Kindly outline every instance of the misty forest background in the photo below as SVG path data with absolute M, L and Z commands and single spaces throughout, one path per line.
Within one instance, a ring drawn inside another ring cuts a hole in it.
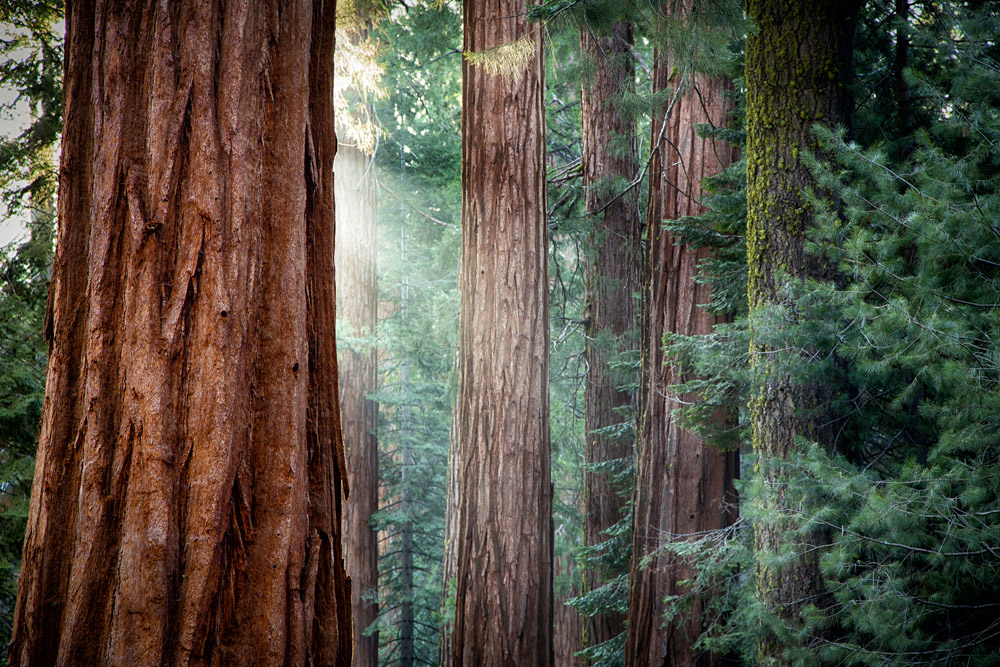
M 756 665 L 763 646 L 799 664 L 1000 664 L 1000 44 L 1000 8 L 989 2 L 870 0 L 856 10 L 850 123 L 814 127 L 819 150 L 801 149 L 813 179 L 804 199 L 814 214 L 804 245 L 810 261 L 830 270 L 804 273 L 789 268 L 779 299 L 764 307 L 747 300 L 757 255 L 747 253 L 747 138 L 761 118 L 746 118 L 746 41 L 755 29 L 740 2 L 700 0 L 669 16 L 660 3 L 600 0 L 551 0 L 528 11 L 544 28 L 550 296 L 550 384 L 554 551 L 554 641 L 557 665 L 625 665 L 627 628 L 641 621 L 629 604 L 630 578 L 663 554 L 684 565 L 684 584 L 658 601 L 652 627 L 702 628 L 700 637 L 676 630 L 700 661 L 714 654 Z M 376 528 L 378 585 L 356 592 L 355 611 L 381 665 L 439 664 L 454 617 L 454 579 L 448 577 L 446 526 L 460 308 L 458 274 L 462 237 L 462 15 L 458 3 L 417 1 L 346 8 L 338 42 L 340 160 L 337 179 L 357 179 L 352 193 L 338 182 L 338 299 L 345 314 L 357 292 L 341 288 L 352 256 L 340 257 L 341 226 L 375 215 L 374 249 L 377 278 L 374 331 L 361 330 L 343 315 L 338 322 L 339 354 L 368 358 L 376 375 L 362 418 L 377 438 L 377 511 L 368 519 Z M 3 85 L 18 96 L 4 110 L 23 124 L 0 143 L 5 232 L 22 230 L 0 253 L 0 645 L 9 641 L 45 380 L 45 297 L 54 243 L 54 196 L 61 122 L 62 8 L 53 3 L 7 3 L 0 7 Z M 706 304 L 716 326 L 702 335 L 667 335 L 660 341 L 685 399 L 670 414 L 685 430 L 739 457 L 731 525 L 694 534 L 665 534 L 647 554 L 633 554 L 637 455 L 644 444 L 642 382 L 651 351 L 642 349 L 642 313 L 648 313 L 650 230 L 667 230 L 677 244 L 709 249 L 699 256 L 697 284 L 714 286 Z M 653 127 L 690 91 L 696 74 L 722 81 L 729 109 L 724 126 L 698 125 L 699 136 L 727 146 L 735 160 L 704 182 L 703 215 L 647 218 Z M 606 103 L 635 130 L 636 144 L 619 135 L 608 154 L 632 155 L 633 172 L 584 185 L 581 91 L 594 84 L 595 58 L 581 49 L 581 32 L 603 38 L 628 22 L 635 43 L 615 54 L 633 74 Z M 615 286 L 618 300 L 633 302 L 639 324 L 623 334 L 592 330 L 587 269 L 602 242 L 586 206 L 588 191 L 599 191 L 604 202 L 631 198 L 642 245 L 631 252 L 641 283 Z M 785 374 L 793 387 L 823 386 L 823 428 L 803 432 L 777 473 L 754 450 L 755 403 L 768 372 Z M 811 544 L 827 595 L 783 616 L 760 594 L 758 573 L 800 555 Z M 590 347 L 604 350 L 614 383 L 628 398 L 596 436 L 585 426 Z M 610 484 L 621 499 L 617 520 L 596 543 L 585 538 L 590 483 Z M 520 56 L 511 50 L 472 56 L 507 76 L 517 76 Z M 600 436 L 623 454 L 596 464 L 588 455 L 588 438 Z M 751 337 L 775 353 L 777 370 L 752 361 Z M 772 526 L 784 545 L 766 555 L 758 526 Z M 783 478 L 783 505 L 767 503 L 769 484 Z M 605 618 L 615 632 L 596 643 L 593 620 Z M 666 88 L 653 83 L 660 67 L 670 72 Z

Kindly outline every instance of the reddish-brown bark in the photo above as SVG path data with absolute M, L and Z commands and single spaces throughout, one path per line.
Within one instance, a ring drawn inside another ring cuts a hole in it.
M 376 241 L 376 197 L 373 159 L 354 147 L 341 145 L 335 163 L 336 177 L 337 227 L 336 262 L 338 291 L 341 296 L 338 306 L 340 320 L 346 324 L 354 341 L 347 344 L 341 339 L 338 352 L 340 397 L 344 440 L 351 493 L 344 507 L 344 547 L 345 567 L 352 581 L 352 616 L 354 623 L 354 667 L 375 666 L 378 658 L 378 633 L 364 637 L 363 631 L 376 620 L 378 610 L 377 597 L 378 563 L 377 536 L 370 517 L 378 510 L 378 455 L 376 434 L 378 404 L 367 397 L 376 391 L 376 352 L 373 342 L 377 322 Z
M 463 250 L 460 274 L 461 308 L 459 367 L 459 514 L 456 611 L 453 641 L 456 665 L 552 665 L 552 541 L 548 377 L 548 296 L 543 44 L 541 24 L 527 22 L 525 0 L 503 0 L 487 3 L 466 0 L 464 7 L 464 50 L 478 52 L 531 36 L 535 48 L 525 70 L 511 77 L 496 76 L 466 61 L 463 68 Z
M 621 116 L 615 102 L 633 85 L 634 67 L 630 61 L 633 38 L 630 23 L 615 23 L 607 37 L 595 37 L 587 26 L 581 29 L 581 48 L 593 67 L 593 75 L 585 79 L 581 93 L 582 157 L 586 211 L 591 217 L 592 230 L 587 239 L 585 274 L 587 376 L 585 390 L 586 462 L 592 464 L 627 458 L 634 452 L 631 438 L 614 437 L 598 431 L 630 419 L 621 409 L 633 405 L 634 395 L 618 388 L 632 379 L 614 373 L 608 362 L 630 344 L 627 337 L 636 327 L 636 311 L 633 295 L 641 290 L 638 191 L 633 189 L 621 194 L 622 184 L 631 181 L 637 172 L 635 125 Z M 626 501 L 605 473 L 586 469 L 584 475 L 585 507 L 584 534 L 586 546 L 598 545 L 609 538 L 603 533 L 622 518 Z M 623 614 L 608 612 L 585 619 L 586 644 L 590 646 L 610 640 L 625 629 Z M 606 582 L 605 574 L 592 567 L 586 571 L 584 581 L 588 591 Z
M 660 221 L 703 213 L 701 179 L 721 172 L 735 158 L 731 147 L 723 142 L 697 137 L 696 124 L 725 125 L 730 107 L 723 82 L 695 74 L 672 108 L 658 151 L 650 164 L 646 330 L 643 335 L 644 403 L 634 502 L 634 526 L 626 665 L 719 665 L 719 656 L 693 650 L 692 645 L 702 631 L 702 604 L 695 604 L 688 619 L 681 619 L 663 627 L 664 596 L 681 593 L 678 582 L 691 577 L 690 569 L 673 554 L 655 555 L 647 567 L 639 565 L 667 539 L 677 539 L 729 525 L 735 518 L 732 480 L 736 472 L 736 455 L 704 444 L 699 437 L 678 427 L 672 410 L 681 401 L 691 401 L 694 396 L 678 396 L 668 387 L 685 380 L 674 373 L 661 347 L 665 331 L 689 335 L 710 333 L 716 320 L 698 306 L 710 302 L 710 286 L 693 282 L 700 262 L 710 252 L 677 245 L 675 237 L 661 228 Z M 661 57 L 654 66 L 654 88 L 661 90 L 680 85 L 680 75 Z M 660 136 L 663 119 L 654 119 L 652 134 L 654 143 Z
M 46 330 L 51 345 L 46 395 L 10 655 L 11 664 L 347 664 L 350 657 L 350 593 L 340 554 L 340 496 L 346 483 L 339 419 L 334 324 L 332 160 L 336 149 L 331 101 L 335 3 L 153 3 L 68 2 L 66 24 L 65 125 L 60 176 L 58 240 Z

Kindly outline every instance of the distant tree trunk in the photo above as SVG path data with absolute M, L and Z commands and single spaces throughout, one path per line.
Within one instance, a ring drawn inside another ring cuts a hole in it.
M 455 590 L 457 578 L 458 536 L 459 525 L 458 512 L 460 501 L 460 472 L 458 466 L 458 439 L 457 402 L 452 408 L 448 464 L 444 540 L 442 563 L 441 627 L 438 662 L 439 667 L 451 667 L 454 663 L 453 647 Z
M 460 274 L 461 294 L 459 424 L 460 507 L 454 652 L 456 665 L 552 665 L 552 540 L 548 374 L 548 295 L 543 40 L 541 24 L 527 24 L 524 0 L 501 0 L 492 4 L 467 0 L 464 4 L 464 50 L 478 52 L 529 37 L 535 45 L 524 70 L 508 77 L 486 73 L 484 67 L 463 63 L 463 250 Z
M 399 511 L 403 518 L 399 523 L 400 539 L 399 551 L 400 559 L 400 587 L 402 591 L 399 607 L 399 631 L 400 667 L 412 667 L 414 659 L 414 622 L 413 599 L 414 586 L 413 571 L 413 526 L 409 518 L 411 510 L 412 500 L 410 473 L 413 463 L 411 441 L 411 407 L 409 403 L 410 379 L 410 361 L 408 352 L 404 351 L 401 363 L 401 384 L 403 400 L 401 407 L 401 425 L 403 433 L 400 442 L 400 492 Z M 401 316 L 405 324 L 409 313 L 409 272 L 404 272 L 401 289 Z M 402 226 L 401 255 L 404 266 L 408 264 L 408 232 L 405 217 Z
M 339 416 L 335 341 L 333 159 L 336 148 L 332 101 L 335 3 L 273 2 L 255 11 L 241 4 L 69 2 L 66 21 L 65 124 L 58 204 L 58 247 L 49 299 L 47 388 L 10 655 L 12 665 L 350 664 L 350 593 L 341 555 L 340 509 L 346 480 Z
M 593 216 L 586 251 L 585 286 L 586 351 L 588 367 L 585 395 L 586 463 L 593 464 L 631 457 L 634 448 L 632 437 L 615 437 L 598 431 L 632 419 L 620 409 L 633 406 L 634 395 L 618 388 L 630 379 L 613 372 L 607 361 L 627 348 L 627 335 L 637 326 L 633 294 L 640 291 L 640 254 L 638 192 L 634 189 L 621 196 L 620 189 L 637 174 L 636 135 L 635 124 L 621 117 L 615 103 L 627 89 L 633 88 L 634 68 L 631 60 L 632 26 L 624 22 L 615 24 L 609 37 L 596 38 L 585 25 L 581 30 L 581 48 L 594 67 L 592 80 L 584 80 L 581 97 L 583 177 L 586 191 L 585 212 Z M 584 529 L 586 546 L 597 545 L 609 539 L 603 532 L 620 520 L 626 502 L 605 473 L 584 469 L 585 512 Z M 624 631 L 624 615 L 610 612 L 585 619 L 586 645 L 590 646 L 610 640 Z M 607 581 L 607 574 L 588 568 L 583 582 L 590 591 Z
M 554 578 L 557 582 L 561 578 L 570 582 L 569 587 L 555 593 L 553 620 L 554 667 L 582 667 L 584 663 L 576 654 L 583 650 L 584 626 L 584 619 L 576 609 L 565 604 L 568 598 L 580 596 L 580 573 L 571 552 L 563 556 L 556 556 L 554 560 Z
M 379 405 L 367 397 L 377 389 L 377 354 L 372 340 L 376 331 L 378 298 L 376 270 L 376 195 L 373 159 L 353 146 L 340 146 L 335 163 L 337 214 L 336 269 L 340 298 L 338 317 L 348 325 L 351 336 L 362 340 L 354 345 L 339 345 L 339 381 L 344 439 L 351 494 L 344 508 L 344 553 L 346 570 L 352 581 L 352 600 L 354 667 L 375 667 L 378 657 L 378 633 L 365 637 L 362 632 L 377 619 L 378 553 L 376 532 L 371 522 L 378 507 L 378 449 L 376 433 Z
M 733 480 L 736 470 L 736 454 L 704 444 L 700 437 L 678 427 L 674 411 L 681 401 L 695 400 L 695 396 L 680 396 L 669 387 L 685 380 L 675 373 L 662 349 L 663 335 L 668 332 L 690 335 L 710 334 L 717 319 L 700 307 L 711 300 L 711 286 L 694 282 L 700 263 L 711 251 L 678 245 L 678 239 L 662 229 L 661 220 L 703 214 L 701 180 L 725 170 L 734 158 L 733 149 L 724 142 L 697 137 L 697 124 L 725 125 L 732 104 L 725 99 L 725 82 L 695 74 L 685 83 L 682 75 L 662 56 L 654 63 L 654 90 L 662 90 L 687 85 L 674 104 L 650 168 L 648 212 L 648 262 L 646 327 L 643 334 L 644 404 L 635 491 L 631 584 L 626 665 L 718 665 L 720 657 L 691 648 L 703 630 L 702 603 L 695 604 L 688 617 L 663 626 L 664 597 L 684 592 L 679 582 L 691 578 L 692 570 L 673 554 L 654 555 L 648 567 L 641 564 L 665 541 L 725 527 L 735 519 Z M 654 118 L 652 133 L 654 144 L 660 136 L 663 118 Z
M 754 318 L 777 303 L 788 307 L 787 317 L 796 317 L 795 306 L 782 293 L 788 278 L 830 278 L 833 272 L 822 259 L 805 253 L 805 233 L 815 222 L 804 193 L 818 189 L 814 177 L 802 158 L 821 149 L 810 128 L 819 121 L 831 125 L 849 122 L 851 111 L 849 84 L 856 3 L 852 0 L 797 1 L 752 0 L 747 8 L 758 29 L 748 38 L 746 62 L 747 105 L 748 291 L 751 327 L 751 364 L 760 380 L 754 387 L 749 409 L 754 453 L 760 457 L 756 474 L 762 476 L 759 504 L 766 517 L 755 524 L 756 573 L 757 595 L 767 610 L 783 621 L 797 625 L 801 608 L 807 604 L 821 607 L 830 602 L 819 568 L 819 549 L 813 548 L 827 540 L 819 533 L 799 544 L 801 556 L 780 567 L 771 559 L 789 540 L 785 491 L 791 474 L 783 465 L 798 451 L 797 438 L 806 438 L 832 448 L 835 433 L 827 412 L 833 389 L 816 382 L 795 381 L 772 359 L 778 352 L 759 340 Z M 774 636 L 762 638 L 758 651 L 762 664 L 792 664 L 781 654 L 782 643 Z M 785 356 L 796 352 L 781 350 Z

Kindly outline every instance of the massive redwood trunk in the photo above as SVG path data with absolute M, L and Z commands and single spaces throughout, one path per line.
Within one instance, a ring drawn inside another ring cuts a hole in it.
M 616 103 L 633 84 L 634 70 L 631 59 L 633 37 L 630 23 L 615 23 L 607 37 L 595 37 L 587 26 L 581 29 L 581 49 L 593 65 L 593 77 L 585 78 L 581 93 L 582 153 L 586 213 L 592 217 L 586 252 L 585 279 L 587 376 L 585 390 L 586 463 L 598 464 L 630 457 L 634 453 L 632 436 L 609 435 L 606 429 L 633 418 L 622 410 L 633 405 L 634 395 L 618 388 L 635 380 L 615 373 L 609 363 L 631 343 L 627 336 L 636 327 L 636 308 L 632 295 L 640 291 L 640 253 L 638 192 L 634 189 L 621 194 L 622 184 L 631 180 L 637 172 L 635 124 L 620 116 Z M 584 534 L 586 546 L 595 546 L 610 539 L 604 532 L 622 519 L 626 500 L 609 480 L 609 473 L 586 469 L 584 475 L 585 505 Z M 610 612 L 585 619 L 586 645 L 591 646 L 607 641 L 624 631 L 624 615 Z M 592 590 L 620 573 L 588 568 L 583 579 L 587 590 Z
M 634 527 L 626 661 L 627 665 L 719 665 L 719 656 L 695 651 L 692 645 L 704 629 L 700 601 L 690 611 L 690 616 L 663 627 L 664 597 L 682 592 L 678 582 L 691 577 L 691 569 L 673 554 L 655 555 L 644 568 L 643 559 L 649 558 L 666 539 L 678 539 L 727 526 L 736 518 L 732 482 L 736 469 L 736 455 L 705 445 L 699 437 L 678 427 L 673 412 L 680 402 L 694 400 L 694 396 L 679 396 L 669 387 L 686 379 L 675 375 L 661 347 L 666 331 L 689 335 L 710 333 L 716 320 L 699 306 L 710 302 L 710 286 L 694 282 L 699 262 L 710 252 L 677 245 L 677 239 L 662 229 L 661 221 L 703 213 L 701 179 L 721 172 L 734 158 L 733 149 L 724 142 L 702 139 L 696 135 L 696 124 L 725 125 L 731 105 L 725 97 L 726 83 L 699 75 L 689 75 L 688 87 L 679 95 L 663 128 L 663 118 L 654 119 L 652 135 L 659 148 L 650 166 L 648 224 L 647 326 L 643 345 L 644 407 L 634 501 Z M 663 90 L 683 84 L 683 75 L 661 56 L 654 66 L 654 89 Z
M 373 341 L 376 331 L 378 298 L 376 276 L 376 195 L 373 159 L 353 146 L 340 146 L 335 163 L 336 176 L 337 226 L 336 262 L 340 320 L 347 325 L 351 342 L 345 345 L 342 339 L 339 351 L 339 383 L 345 447 L 351 493 L 344 507 L 344 556 L 346 570 L 352 581 L 352 600 L 354 667 L 375 667 L 378 657 L 378 633 L 365 637 L 364 630 L 376 621 L 378 609 L 377 597 L 378 563 L 377 535 L 370 518 L 378 509 L 378 454 L 376 432 L 379 405 L 367 397 L 376 391 L 377 356 Z
M 340 430 L 334 332 L 332 76 L 335 2 L 271 2 L 263 4 L 90 2 L 68 4 L 66 21 L 65 126 L 60 176 L 58 245 L 50 294 L 47 388 L 10 656 L 14 665 L 267 664 L 349 664 L 350 655 L 349 585 L 342 566 L 340 512 L 345 473 Z
M 525 0 L 504 0 L 488 3 L 466 0 L 464 7 L 464 50 L 476 53 L 527 37 L 535 43 L 525 70 L 506 76 L 493 74 L 466 61 L 463 66 L 463 250 L 460 277 L 461 294 L 459 424 L 460 497 L 454 654 L 459 665 L 552 665 L 552 539 L 548 379 L 548 302 L 543 45 L 541 25 L 527 23 Z

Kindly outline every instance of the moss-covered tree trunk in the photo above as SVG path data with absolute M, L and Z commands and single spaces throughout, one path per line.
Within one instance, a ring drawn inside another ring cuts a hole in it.
M 582 153 L 586 213 L 592 217 L 586 252 L 585 279 L 586 356 L 588 367 L 585 389 L 586 463 L 598 464 L 630 457 L 634 448 L 631 435 L 609 435 L 608 428 L 632 418 L 621 410 L 633 406 L 634 394 L 618 388 L 632 379 L 616 374 L 608 364 L 630 344 L 627 337 L 636 327 L 636 309 L 632 295 L 640 291 L 640 253 L 638 192 L 634 189 L 622 195 L 621 190 L 638 172 L 635 125 L 619 114 L 617 103 L 633 86 L 632 27 L 628 22 L 615 23 L 607 37 L 596 37 L 586 26 L 581 29 L 581 48 L 592 67 L 592 75 L 584 78 L 581 95 Z M 626 502 L 605 471 L 600 472 L 587 468 L 584 473 L 585 512 L 584 529 L 585 545 L 592 546 L 609 540 L 604 532 L 621 519 Z M 611 639 L 624 631 L 624 615 L 610 612 L 585 619 L 586 645 L 591 646 Z M 607 573 L 590 567 L 585 573 L 584 584 L 589 591 L 607 581 Z
M 833 277 L 831 268 L 805 250 L 806 231 L 814 224 L 814 215 L 805 193 L 818 187 L 803 159 L 807 154 L 821 151 L 811 127 L 816 123 L 849 124 L 851 114 L 850 82 L 855 2 L 842 0 L 806 1 L 752 0 L 747 8 L 758 29 L 748 39 L 746 61 L 747 108 L 748 288 L 751 329 L 751 362 L 755 378 L 749 409 L 754 453 L 759 457 L 755 473 L 755 535 L 757 595 L 767 612 L 780 622 L 794 627 L 801 623 L 800 612 L 807 605 L 825 606 L 829 601 L 819 568 L 819 547 L 826 541 L 822 533 L 793 539 L 786 492 L 794 474 L 785 464 L 794 457 L 802 437 L 833 448 L 835 433 L 827 408 L 834 389 L 818 381 L 794 380 L 783 361 L 795 354 L 809 355 L 809 349 L 787 349 L 788 341 L 779 342 L 783 349 L 764 339 L 762 324 L 775 307 L 783 307 L 782 321 L 792 323 L 797 319 L 796 306 L 783 291 L 789 279 Z M 762 664 L 788 664 L 777 636 L 769 632 L 760 640 L 759 655 Z M 791 543 L 799 555 L 783 565 L 774 562 L 773 556 Z M 781 324 L 769 322 L 769 330 L 780 333 Z
M 333 156 L 336 150 L 332 100 L 335 2 L 270 2 L 263 4 L 69 2 L 66 20 L 65 114 L 58 205 L 58 243 L 49 298 L 47 388 L 10 655 L 12 665 L 350 664 L 350 590 L 342 564 L 340 513 L 346 479 L 339 418 L 335 340 Z
M 372 515 L 378 510 L 378 449 L 376 433 L 379 405 L 367 397 L 376 391 L 377 357 L 373 339 L 376 331 L 378 299 L 376 269 L 376 192 L 373 159 L 354 146 L 340 146 L 335 160 L 337 209 L 336 256 L 337 283 L 340 296 L 338 318 L 346 325 L 353 342 L 341 343 L 339 351 L 339 381 L 344 441 L 351 493 L 344 507 L 344 554 L 346 570 L 352 581 L 352 602 L 354 667 L 375 667 L 378 657 L 378 633 L 365 637 L 363 631 L 376 620 L 378 610 L 377 597 L 378 563 L 377 535 L 372 523 Z
M 552 537 L 548 374 L 549 334 L 543 44 L 542 25 L 527 23 L 525 0 L 503 0 L 489 3 L 467 0 L 464 4 L 464 51 L 477 53 L 514 43 L 508 50 L 484 54 L 508 68 L 508 74 L 490 74 L 484 66 L 463 63 L 463 244 L 460 274 L 461 310 L 459 361 L 459 522 L 454 652 L 456 665 L 552 665 Z M 510 57 L 511 50 L 529 54 L 523 63 Z
M 727 526 L 735 519 L 736 509 L 732 481 L 736 473 L 736 453 L 719 451 L 676 424 L 676 407 L 697 397 L 678 395 L 670 386 L 687 380 L 675 373 L 661 347 L 666 332 L 688 335 L 710 334 L 717 320 L 700 306 L 711 300 L 711 286 L 694 282 L 701 262 L 711 251 L 686 247 L 660 225 L 662 220 L 703 214 L 701 179 L 717 174 L 730 165 L 735 156 L 732 147 L 723 141 L 699 138 L 696 125 L 725 126 L 732 105 L 726 96 L 727 82 L 691 73 L 685 82 L 682 68 L 676 68 L 663 56 L 654 64 L 654 90 L 669 90 L 684 85 L 667 119 L 655 119 L 652 129 L 653 140 L 661 139 L 650 167 L 647 240 L 648 262 L 646 282 L 647 298 L 643 347 L 644 393 L 634 503 L 633 544 L 626 665 L 718 665 L 721 657 L 692 648 L 704 628 L 701 600 L 692 605 L 688 616 L 663 625 L 664 598 L 684 592 L 679 582 L 692 577 L 692 569 L 672 553 L 655 553 L 664 540 L 680 540 Z

